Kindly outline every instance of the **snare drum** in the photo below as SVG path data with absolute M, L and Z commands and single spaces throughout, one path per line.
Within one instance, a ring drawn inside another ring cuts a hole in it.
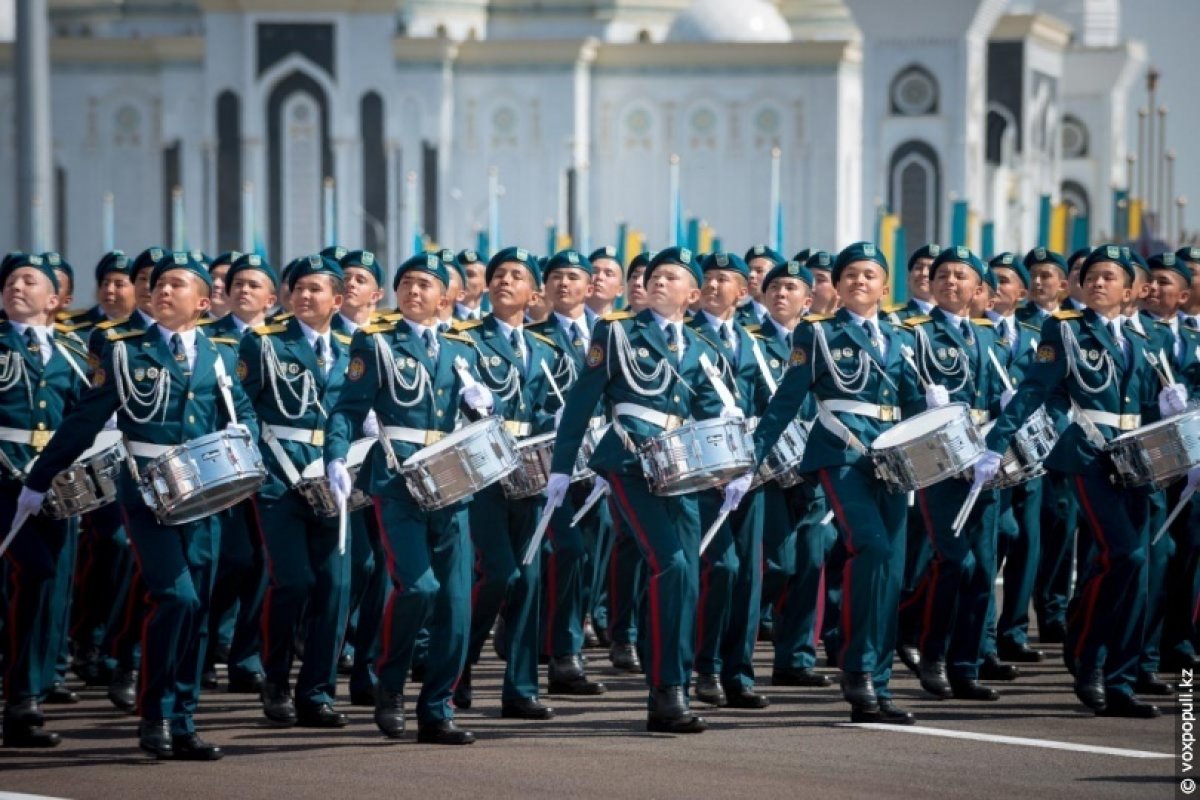
M 588 464 L 599 443 L 611 428 L 611 423 L 591 426 L 586 430 L 576 457 L 576 461 L 572 476 L 572 482 L 593 478 L 595 474 L 591 469 Z
M 254 494 L 265 481 L 267 474 L 259 452 L 249 432 L 241 429 L 224 429 L 171 448 L 142 468 L 141 490 L 145 500 L 163 525 L 177 525 L 203 518 L 228 508 Z
M 762 461 L 754 477 L 752 488 L 774 480 L 781 488 L 790 488 L 802 482 L 803 478 L 799 471 L 799 467 L 804 455 L 810 428 L 806 422 L 796 419 L 784 429 L 772 450 Z
M 877 437 L 871 449 L 876 475 L 896 492 L 915 491 L 957 475 L 972 466 L 985 452 L 984 439 L 964 403 L 955 403 L 926 411 L 897 424 Z
M 1160 489 L 1184 475 L 1193 467 L 1200 463 L 1200 407 L 1184 413 L 1137 429 L 1119 436 L 1108 443 L 1107 450 L 1116 469 L 1116 482 L 1122 486 L 1136 486 L 1151 484 Z
M 497 416 L 490 416 L 449 434 L 439 442 L 421 449 L 408 458 L 399 471 L 414 499 L 423 510 L 436 510 L 467 498 L 483 488 L 499 480 L 518 467 L 520 463 L 515 444 L 503 427 L 503 420 Z
M 1058 435 L 1048 413 L 1040 406 L 1015 433 L 1011 445 L 1004 455 L 996 475 L 985 487 L 989 489 L 1004 489 L 1016 486 L 1043 475 L 1045 470 L 1043 463 L 1057 443 Z M 981 433 L 986 437 L 993 424 L 984 427 Z
M 81 455 L 71 466 L 54 477 L 44 499 L 43 509 L 47 515 L 55 519 L 64 519 L 93 511 L 116 500 L 118 481 L 122 464 L 129 458 L 119 430 L 103 430 L 96 437 L 92 446 Z
M 507 497 L 511 499 L 522 499 L 535 496 L 545 488 L 550 472 L 556 433 L 552 432 L 521 439 L 516 445 L 516 451 L 520 461 L 519 467 L 501 478 L 501 484 Z
M 656 495 L 669 496 L 684 494 L 721 485 L 751 470 L 755 462 L 753 444 L 742 420 L 717 418 L 692 422 L 647 440 L 639 447 L 639 456 L 651 491 Z
M 333 517 L 339 515 L 336 499 L 325 474 L 324 459 L 317 459 L 305 468 L 295 488 L 308 502 L 318 516 Z M 362 464 L 371 448 L 378 440 L 374 438 L 365 438 L 352 443 L 346 457 L 346 466 L 351 478 L 351 485 L 355 483 Z M 359 510 L 371 504 L 371 498 L 360 489 L 354 486 L 345 506 L 348 513 Z

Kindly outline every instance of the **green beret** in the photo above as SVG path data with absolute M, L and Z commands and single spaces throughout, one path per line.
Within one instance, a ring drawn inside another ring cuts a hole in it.
M 298 266 L 300 262 L 307 259 L 303 257 L 294 259 L 287 264 L 280 273 L 281 283 L 289 287 L 290 290 L 290 276 L 293 270 Z
M 1010 252 L 1004 252 L 992 258 L 988 263 L 993 270 L 997 268 L 1003 268 L 1011 270 L 1016 274 L 1026 289 L 1030 287 L 1030 274 L 1024 263 L 1018 260 L 1014 254 Z
M 1069 271 L 1069 267 L 1068 263 L 1061 254 L 1040 246 L 1030 250 L 1023 259 L 1023 263 L 1026 268 L 1031 270 L 1035 265 L 1043 263 L 1051 264 L 1057 267 L 1066 275 Z
M 617 248 L 611 245 L 606 245 L 593 251 L 588 257 L 589 262 L 594 262 L 600 259 L 608 259 L 617 261 L 619 267 L 620 263 L 618 256 Z
M 456 254 L 456 259 L 462 268 L 472 264 L 485 263 L 485 261 L 478 252 L 472 249 L 465 249 Z
M 277 290 L 279 286 L 279 278 L 267 260 L 255 253 L 248 253 L 242 255 L 233 262 L 225 276 L 225 284 L 227 288 L 231 287 L 236 274 L 243 271 L 252 270 L 257 270 L 265 274 L 271 281 L 273 287 Z
M 490 284 L 495 271 L 500 265 L 509 262 L 515 262 L 524 265 L 530 273 L 536 286 L 541 288 L 541 273 L 537 257 L 527 249 L 516 247 L 507 247 L 498 252 L 489 260 L 485 274 L 486 281 Z
M 1176 253 L 1169 251 L 1152 256 L 1148 261 L 1148 265 L 1151 271 L 1156 270 L 1162 270 L 1173 272 L 1181 277 L 1184 281 L 1185 287 L 1190 287 L 1193 277 L 1191 269 L 1186 261 L 1178 257 Z
M 296 259 L 288 265 L 286 272 L 289 291 L 293 291 L 296 283 L 301 277 L 312 275 L 327 275 L 335 278 L 339 281 L 344 281 L 344 272 L 336 260 L 328 256 L 314 254 Z
M 56 293 L 61 290 L 58 278 L 53 267 L 40 255 L 17 252 L 8 255 L 0 266 L 0 289 L 6 284 L 9 276 L 19 268 L 28 267 L 34 268 L 49 279 Z
M 1094 264 L 1110 262 L 1120 266 L 1126 273 L 1132 282 L 1135 278 L 1135 269 L 1129 260 L 1127 249 L 1115 244 L 1104 244 L 1092 250 L 1080 268 L 1080 282 L 1084 280 L 1087 272 Z
M 827 272 L 831 272 L 834 259 L 832 255 L 826 251 L 822 250 L 816 250 L 811 253 L 804 263 L 804 266 L 810 271 L 820 270 Z
M 10 262 L 25 258 L 29 255 L 23 251 L 10 251 L 4 256 L 3 260 L 0 260 L 0 271 L 4 270 L 9 266 Z
M 643 283 L 648 284 L 654 270 L 663 265 L 676 265 L 684 268 L 692 274 L 698 287 L 703 284 L 703 273 L 693 253 L 687 248 L 673 246 L 661 250 L 654 254 L 643 274 Z
M 393 279 L 393 289 L 397 290 L 403 275 L 410 271 L 423 272 L 435 276 L 448 288 L 450 280 L 448 266 L 441 253 L 427 252 L 414 255 L 401 264 L 398 268 Z M 452 252 L 447 250 L 441 252 L 448 253 Z
M 332 246 L 322 249 L 319 254 L 324 257 L 340 263 L 343 258 L 348 254 L 349 250 L 346 247 L 340 246 Z
M 804 248 L 793 255 L 791 260 L 800 263 L 798 264 L 804 265 L 813 252 L 812 248 Z
M 774 267 L 764 276 L 761 286 L 762 292 L 766 292 L 771 282 L 780 278 L 794 278 L 807 283 L 811 290 L 814 284 L 814 279 L 810 270 L 796 260 L 792 260 Z
M 851 263 L 862 261 L 872 262 L 881 267 L 886 275 L 890 272 L 886 257 L 875 244 L 868 242 L 857 242 L 845 248 L 836 256 L 831 272 L 831 279 L 836 285 L 843 269 Z M 810 263 L 808 268 L 812 268 Z
M 467 278 L 465 267 L 456 254 L 450 249 L 443 248 L 442 250 L 438 251 L 438 255 L 446 266 L 449 275 L 451 270 L 459 276 L 461 282 L 465 286 Z
M 207 268 L 211 269 L 213 262 L 211 258 L 201 250 L 196 249 L 189 252 L 195 260 Z
M 112 250 L 102 256 L 94 269 L 95 281 L 99 285 L 108 273 L 118 272 L 128 276 L 130 271 L 130 261 L 127 255 L 121 250 Z
M 1200 247 L 1183 247 L 1174 252 L 1177 258 L 1196 265 L 1200 265 Z
M 52 251 L 48 251 L 41 254 L 42 257 L 52 269 L 65 273 L 72 282 L 74 282 L 75 276 L 73 268 L 58 252 Z
M 573 268 L 582 270 L 590 276 L 593 272 L 592 260 L 574 249 L 565 249 L 548 258 L 543 269 L 543 279 L 549 276 L 550 272 L 556 269 L 568 269 Z
M 1138 252 L 1125 245 L 1122 249 L 1126 258 L 1132 267 L 1143 270 L 1148 276 L 1150 268 L 1145 258 Z
M 979 277 L 983 281 L 994 287 L 994 283 L 990 281 L 988 275 L 990 271 L 987 265 L 975 254 L 969 248 L 962 246 L 953 246 L 942 249 L 929 269 L 929 279 L 933 279 L 939 267 L 949 263 L 961 263 L 970 267 Z
M 378 286 L 384 286 L 384 277 L 382 268 L 373 252 L 365 250 L 354 250 L 345 253 L 339 261 L 344 274 L 349 268 L 359 268 L 367 271 L 372 274 Z
M 1090 247 L 1083 247 L 1075 251 L 1068 257 L 1067 262 L 1069 268 L 1086 259 L 1091 254 L 1092 250 Z
M 241 251 L 234 250 L 223 252 L 217 255 L 208 265 L 209 271 L 222 266 L 230 266 L 244 254 Z
M 942 247 L 935 243 L 929 243 L 918 248 L 911 253 L 907 262 L 907 270 L 911 272 L 917 260 L 923 258 L 936 259 L 942 251 Z
M 156 262 L 151 273 L 150 282 L 150 288 L 153 289 L 161 277 L 169 271 L 180 270 L 191 272 L 201 278 L 204 283 L 211 289 L 213 285 L 213 280 L 207 268 L 192 257 L 190 253 L 182 251 L 175 251 L 167 254 Z
M 786 260 L 778 252 L 763 244 L 756 244 L 749 248 L 744 255 L 744 259 L 747 264 L 754 259 L 761 258 L 765 258 L 771 261 L 774 267 L 786 263 Z
M 134 260 L 130 267 L 130 279 L 135 281 L 138 274 L 142 269 L 155 267 L 157 263 L 169 254 L 163 247 L 150 247 L 141 252 Z
M 723 270 L 736 272 L 748 280 L 750 275 L 750 271 L 746 261 L 739 257 L 735 253 L 725 252 L 716 252 L 705 257 L 700 261 L 702 273 L 718 270 Z
M 647 268 L 656 254 L 656 251 L 647 250 L 635 255 L 631 260 L 628 266 L 627 272 L 631 272 L 637 268 Z

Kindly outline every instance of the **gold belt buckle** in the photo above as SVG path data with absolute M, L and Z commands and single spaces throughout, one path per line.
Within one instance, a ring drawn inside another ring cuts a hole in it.
M 879 420 L 883 422 L 891 422 L 895 421 L 897 408 L 892 406 L 880 406 Z
M 683 418 L 673 415 L 666 415 L 666 424 L 664 428 L 665 431 L 671 431 L 683 426 Z
M 310 442 L 313 446 L 323 447 L 325 442 L 325 434 L 323 429 L 312 430 Z
M 446 434 L 440 431 L 430 430 L 425 431 L 424 446 L 430 446 L 442 440 Z
M 40 451 L 47 445 L 53 435 L 54 431 L 40 430 L 31 431 L 30 445 Z
M 1140 415 L 1128 414 L 1122 414 L 1119 418 L 1119 429 L 1123 431 L 1130 431 L 1134 430 L 1140 426 Z
M 988 421 L 988 414 L 986 410 L 978 409 L 971 409 L 970 412 L 972 419 L 977 425 L 985 425 Z
M 519 422 L 511 420 L 505 420 L 504 424 L 505 430 L 514 436 L 521 437 L 526 436 L 529 428 L 528 423 Z

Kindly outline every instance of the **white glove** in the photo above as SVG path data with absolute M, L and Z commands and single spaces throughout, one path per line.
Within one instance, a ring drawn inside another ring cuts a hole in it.
M 1187 409 L 1187 390 L 1185 386 L 1179 383 L 1174 383 L 1161 390 L 1158 396 L 1158 401 L 1160 413 L 1164 418 L 1171 417 L 1184 413 Z
M 377 437 L 379 433 L 379 429 L 378 420 L 374 410 L 372 408 L 368 413 L 363 423 L 363 431 L 365 436 L 373 437 Z
M 1000 402 L 1001 409 L 1006 408 L 1016 394 L 1015 390 L 1005 390 L 1001 393 Z
M 14 520 L 21 517 L 29 517 L 40 513 L 45 495 L 45 492 L 38 492 L 23 486 L 18 498 L 14 516 Z
M 973 487 L 982 487 L 992 480 L 998 472 L 1003 456 L 991 450 L 987 450 L 981 458 L 974 464 L 974 476 Z
M 602 491 L 608 494 L 611 490 L 607 481 L 599 475 L 595 475 L 594 482 L 593 491 Z
M 326 476 L 329 481 L 331 489 L 339 506 L 344 504 L 351 494 L 352 488 L 352 481 L 343 459 L 338 459 L 329 463 L 326 467 Z
M 551 473 L 548 478 L 547 484 L 544 490 L 547 499 L 545 510 L 549 511 L 556 508 L 561 505 L 570 486 L 571 482 L 571 476 L 561 473 Z
M 744 412 L 739 408 L 735 406 L 727 406 L 722 409 L 720 417 L 724 419 L 741 420 L 745 418 Z
M 724 501 L 720 513 L 731 512 L 737 508 L 750 489 L 752 478 L 752 474 L 745 474 L 733 480 L 724 487 Z
M 106 421 L 103 427 L 103 430 L 117 430 L 118 428 L 117 414 L 113 413 Z
M 928 409 L 938 408 L 949 404 L 949 394 L 944 386 L 934 384 L 929 386 L 926 390 L 925 395 L 926 403 Z
M 490 412 L 493 404 L 491 392 L 482 384 L 477 383 L 465 387 L 460 391 L 460 395 L 465 403 L 474 410 L 484 412 Z

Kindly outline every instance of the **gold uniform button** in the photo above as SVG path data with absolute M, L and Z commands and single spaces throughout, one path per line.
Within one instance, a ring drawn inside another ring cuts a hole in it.
M 189 423 L 194 423 L 195 421 L 195 417 L 191 415 L 189 415 L 188 420 Z
M 680 397 L 676 395 L 672 397 L 673 402 L 677 402 L 676 403 L 680 402 Z
M 40 430 L 45 430 L 46 426 L 44 422 L 40 422 L 38 423 L 37 424 L 37 429 Z
M 39 382 L 39 387 L 44 389 L 47 385 L 45 381 L 44 380 Z
M 195 399 L 195 395 L 194 392 L 189 391 L 187 396 L 188 400 Z
M 436 392 L 436 394 L 440 396 L 444 394 L 444 390 L 442 389 L 437 389 Z
M 442 410 L 437 410 L 436 412 L 436 416 L 441 417 L 444 415 Z
M 40 400 L 38 404 L 39 408 L 45 408 L 47 404 L 48 403 L 44 400 Z

